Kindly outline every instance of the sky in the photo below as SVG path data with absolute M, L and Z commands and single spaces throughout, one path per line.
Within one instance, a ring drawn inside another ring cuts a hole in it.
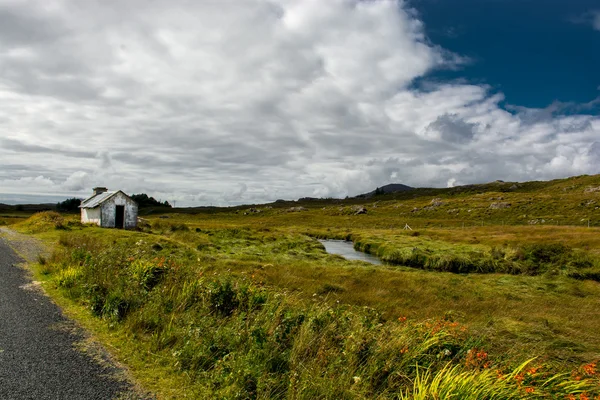
M 54 202 L 71 197 L 88 197 L 94 185 L 146 194 L 179 206 L 249 204 L 304 197 L 350 197 L 392 182 L 419 187 L 445 187 L 498 180 L 513 181 L 544 180 L 600 172 L 600 4 L 595 0 L 325 0 L 130 0 L 121 2 L 100 0 L 0 0 L 0 203 Z

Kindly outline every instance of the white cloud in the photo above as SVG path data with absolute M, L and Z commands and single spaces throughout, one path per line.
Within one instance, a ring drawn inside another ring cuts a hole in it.
M 600 11 L 597 11 L 593 13 L 593 28 L 600 31 Z
M 555 105 L 541 111 L 515 107 L 508 112 L 499 106 L 504 96 L 491 93 L 487 86 L 423 81 L 417 89 L 413 82 L 438 68 L 455 68 L 468 60 L 429 43 L 418 20 L 403 2 L 383 1 L 250 0 L 242 2 L 134 1 L 115 3 L 56 0 L 39 7 L 35 2 L 0 2 L 0 132 L 0 191 L 7 193 L 42 193 L 86 196 L 93 186 L 102 185 L 135 193 L 144 192 L 179 205 L 248 203 L 287 198 L 355 195 L 393 181 L 419 186 L 504 180 L 544 179 L 574 174 L 599 172 L 594 144 L 600 132 L 598 116 L 561 116 Z
M 83 171 L 76 171 L 68 177 L 62 186 L 69 191 L 83 191 L 88 187 L 89 183 L 89 174 Z
M 582 24 L 590 26 L 594 29 L 600 31 L 600 10 L 590 10 L 590 11 L 577 15 L 569 17 L 569 21 L 576 24 Z

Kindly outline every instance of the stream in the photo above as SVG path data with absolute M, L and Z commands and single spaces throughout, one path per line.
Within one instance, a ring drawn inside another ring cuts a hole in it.
M 377 265 L 382 265 L 381 260 L 374 256 L 366 253 L 355 250 L 351 241 L 337 240 L 330 240 L 332 239 L 323 240 L 319 239 L 319 242 L 325 246 L 327 253 L 339 255 L 349 260 L 359 260 L 368 262 Z

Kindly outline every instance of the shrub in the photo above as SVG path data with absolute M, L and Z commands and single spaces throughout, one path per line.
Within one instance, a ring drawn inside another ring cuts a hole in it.
M 232 314 L 234 310 L 238 308 L 239 304 L 238 293 L 234 288 L 230 280 L 223 281 L 225 282 L 216 281 L 212 283 L 209 289 L 209 302 L 211 310 L 223 316 L 228 316 Z
M 100 317 L 102 316 L 108 290 L 104 287 L 97 284 L 93 284 L 89 285 L 86 285 L 85 289 L 86 296 L 88 300 L 90 309 L 93 315 Z
M 44 255 L 40 254 L 39 254 L 37 258 L 38 264 L 42 266 L 46 265 L 47 261 L 46 257 Z
M 570 271 L 567 275 L 572 278 L 580 280 L 592 280 L 598 282 L 600 282 L 600 269 L 590 268 L 586 269 L 582 269 L 574 271 Z
M 125 299 L 123 294 L 118 291 L 114 291 L 108 293 L 105 300 L 101 310 L 102 315 L 116 321 L 121 321 L 126 315 L 130 308 L 130 303 Z
M 79 283 L 79 281 L 82 275 L 81 270 L 73 267 L 69 267 L 58 272 L 58 273 L 55 279 L 58 286 L 64 288 L 68 289 L 72 288 Z
M 561 261 L 572 253 L 572 249 L 568 246 L 558 243 L 544 244 L 539 243 L 533 244 L 524 247 L 525 256 L 525 260 L 538 264 L 541 263 L 557 263 Z
M 149 291 L 157 285 L 166 271 L 164 264 L 164 259 L 154 262 L 147 261 L 140 259 L 136 259 L 129 267 L 132 279 L 145 291 Z
M 184 231 L 186 232 L 189 231 L 189 227 L 186 224 L 182 223 L 173 223 L 172 225 L 171 223 L 169 228 L 171 232 Z

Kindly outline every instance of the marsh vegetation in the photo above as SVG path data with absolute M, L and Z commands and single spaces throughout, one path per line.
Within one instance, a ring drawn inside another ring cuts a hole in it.
M 194 214 L 172 211 L 167 219 L 151 214 L 141 231 L 106 230 L 81 225 L 66 216 L 42 214 L 14 226 L 22 231 L 32 232 L 55 246 L 54 254 L 38 266 L 38 273 L 51 293 L 74 315 L 107 343 L 146 387 L 164 398 L 199 397 L 233 398 L 448 398 L 592 398 L 600 395 L 600 379 L 595 366 L 600 357 L 600 283 L 600 239 L 598 228 L 581 226 L 580 208 L 563 203 L 536 204 L 544 213 L 544 219 L 572 219 L 578 226 L 519 223 L 523 210 L 515 211 L 515 207 L 494 209 L 498 223 L 477 224 L 481 215 L 461 220 L 439 208 L 478 210 L 481 194 L 460 192 L 435 201 L 436 207 L 414 213 L 410 211 L 440 198 L 440 192 L 401 200 L 383 196 L 365 205 L 369 213 L 356 215 L 349 211 L 353 204 L 318 202 L 305 203 L 301 210 L 289 210 L 289 205 L 269 206 L 245 215 L 238 209 L 212 209 Z M 595 199 L 596 193 L 583 191 L 599 177 L 585 177 L 557 182 L 554 188 L 535 183 L 530 192 L 510 193 L 512 205 L 524 198 L 539 198 L 563 185 L 578 193 L 578 205 Z M 352 240 L 356 249 L 378 256 L 386 265 L 375 265 L 328 254 L 318 238 Z M 528 211 L 528 220 L 541 219 Z M 408 221 L 414 230 L 401 230 Z

